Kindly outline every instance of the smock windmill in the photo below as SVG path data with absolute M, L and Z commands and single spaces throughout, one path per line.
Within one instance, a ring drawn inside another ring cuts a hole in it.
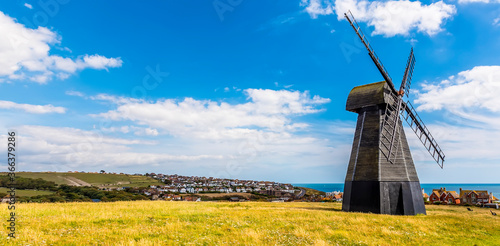
M 415 63 L 415 60 L 412 47 L 407 63 L 400 89 L 396 89 L 391 78 L 365 37 L 350 11 L 345 16 L 368 51 L 369 55 L 385 80 L 385 81 L 354 87 L 351 91 L 346 102 L 346 110 L 358 113 L 356 129 L 349 163 L 345 181 L 342 210 L 388 214 L 413 215 L 426 213 L 419 181 L 402 124 L 402 118 L 406 121 L 438 164 L 442 169 L 445 155 L 410 103 L 403 100 L 404 95 L 408 96 Z

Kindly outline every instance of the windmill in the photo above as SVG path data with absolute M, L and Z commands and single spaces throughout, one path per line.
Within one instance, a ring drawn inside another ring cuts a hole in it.
M 394 85 L 391 78 L 365 37 L 350 11 L 344 15 L 357 34 L 385 81 L 355 87 L 351 91 L 346 102 L 346 110 L 358 113 L 356 129 L 345 182 L 342 211 L 350 211 L 405 215 L 426 214 L 420 184 L 413 161 L 402 123 L 402 118 L 406 121 L 437 163 L 442 169 L 445 156 L 437 143 L 409 101 L 404 101 L 404 94 L 408 97 L 415 61 L 412 47 L 399 91 Z

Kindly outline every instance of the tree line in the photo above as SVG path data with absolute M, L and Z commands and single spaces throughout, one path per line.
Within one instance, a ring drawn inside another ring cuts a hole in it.
M 49 181 L 39 178 L 37 179 L 20 177 L 16 177 L 14 183 L 15 188 L 18 189 L 42 190 L 47 190 L 54 191 L 57 189 L 57 185 L 55 182 Z M 6 175 L 2 175 L 1 177 L 0 175 L 0 187 L 10 187 L 11 184 L 10 177 Z

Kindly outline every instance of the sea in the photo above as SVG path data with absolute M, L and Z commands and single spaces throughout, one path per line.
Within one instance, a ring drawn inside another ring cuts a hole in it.
M 488 192 L 492 192 L 494 196 L 500 199 L 500 184 L 488 184 L 484 183 L 480 184 L 473 184 L 443 183 L 440 184 L 436 183 L 421 183 L 421 188 L 423 188 L 425 193 L 430 194 L 433 189 L 445 188 L 449 191 L 456 191 L 458 194 L 461 187 L 464 190 L 487 190 Z M 309 183 L 307 184 L 304 183 L 300 184 L 291 184 L 295 186 L 310 188 L 325 192 L 339 191 L 343 192 L 344 187 L 344 183 Z

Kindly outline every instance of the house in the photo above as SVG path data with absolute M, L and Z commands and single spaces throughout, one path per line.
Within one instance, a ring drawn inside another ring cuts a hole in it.
M 429 200 L 429 195 L 424 192 L 424 189 L 422 189 L 422 193 L 424 200 L 424 201 L 428 202 Z
M 448 195 L 449 191 L 446 190 L 446 188 L 443 188 L 443 187 L 439 189 L 433 189 L 433 191 L 429 197 L 429 201 L 433 203 L 440 202 L 445 202 L 445 200 Z
M 201 201 L 201 198 L 193 196 L 187 196 L 183 198 L 185 199 L 183 200 L 188 201 L 195 201 L 197 202 Z
M 447 191 L 446 188 L 442 188 L 438 189 L 433 189 L 433 191 L 429 197 L 428 195 L 428 200 L 426 201 L 429 201 L 433 203 L 440 202 L 447 204 L 460 204 L 462 203 L 460 197 L 460 195 L 455 191 Z M 422 191 L 424 199 L 425 199 L 427 194 L 425 194 L 423 188 Z
M 441 195 L 438 190 L 433 190 L 433 191 L 429 197 L 429 201 L 433 203 L 439 202 L 441 201 L 440 199 Z
M 492 195 L 494 194 L 490 193 L 491 197 L 491 202 L 498 202 L 499 200 L 499 199 Z
M 488 193 L 488 191 L 486 190 L 462 190 L 460 187 L 460 198 L 462 203 L 472 205 L 484 204 L 491 203 L 496 200 L 499 200 L 494 197 L 492 193 Z
M 342 195 L 343 194 L 336 194 L 338 195 L 334 195 L 333 198 L 334 201 L 341 202 L 343 200 Z
M 455 191 L 448 191 L 445 197 L 444 198 L 443 202 L 447 204 L 459 204 L 461 203 L 459 194 Z

